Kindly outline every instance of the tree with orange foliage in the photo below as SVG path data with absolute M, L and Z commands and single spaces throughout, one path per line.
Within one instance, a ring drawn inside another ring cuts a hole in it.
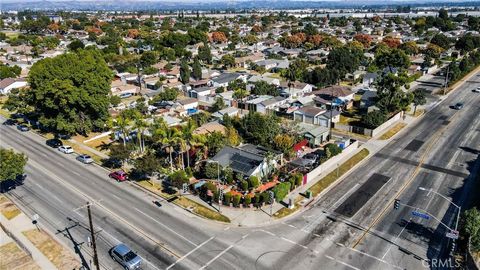
M 127 35 L 127 37 L 134 39 L 135 39 L 139 36 L 140 32 L 138 29 L 129 29 Z
M 251 30 L 252 32 L 257 33 L 261 32 L 263 31 L 262 27 L 258 25 L 254 25 Z
M 103 31 L 99 28 L 92 26 L 87 26 L 85 30 L 89 33 L 93 33 L 98 36 L 99 35 L 103 33 Z
M 48 25 L 48 29 L 53 32 L 57 32 L 60 28 L 60 26 L 56 23 L 52 23 Z
M 323 37 L 321 35 L 317 34 L 314 35 L 310 36 L 309 35 L 308 41 L 314 45 L 315 47 L 319 47 L 321 44 L 323 40 Z
M 225 33 L 216 31 L 218 32 L 212 32 L 211 34 L 211 38 L 212 42 L 217 43 L 224 43 L 228 41 L 227 37 L 226 37 Z
M 372 37 L 370 35 L 366 34 L 358 34 L 354 36 L 354 40 L 360 42 L 364 47 L 365 48 L 369 48 L 371 44 L 372 40 Z
M 388 47 L 393 48 L 397 48 L 399 47 L 401 43 L 399 39 L 391 37 L 386 37 L 382 40 Z

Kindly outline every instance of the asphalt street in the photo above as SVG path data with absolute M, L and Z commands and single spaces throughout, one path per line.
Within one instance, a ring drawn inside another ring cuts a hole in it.
M 157 199 L 127 183 L 117 183 L 108 178 L 106 170 L 95 165 L 85 165 L 75 160 L 75 155 L 66 155 L 46 146 L 43 138 L 31 132 L 20 132 L 14 127 L 1 125 L 0 130 L 0 145 L 26 153 L 29 159 L 26 169 L 28 176 L 26 183 L 8 195 L 29 215 L 39 213 L 41 226 L 58 233 L 62 242 L 77 250 L 78 257 L 89 266 L 91 259 L 91 249 L 88 245 L 89 230 L 85 205 L 87 201 L 94 203 L 92 207 L 100 261 L 104 269 L 121 269 L 109 258 L 108 250 L 120 241 L 128 244 L 146 260 L 143 269 L 423 269 L 427 260 L 443 256 L 449 243 L 444 236 L 446 230 L 433 216 L 449 227 L 455 226 L 456 208 L 440 196 L 419 190 L 421 186 L 452 198 L 459 204 L 463 204 L 471 177 L 478 171 L 480 144 L 480 94 L 471 92 L 472 88 L 480 86 L 480 78 L 477 73 L 473 78 L 392 141 L 384 148 L 350 173 L 345 178 L 306 210 L 285 220 L 260 228 L 240 228 L 204 220 L 166 202 L 159 208 L 151 202 Z M 336 209 L 351 198 L 373 174 L 383 175 L 386 181 L 377 192 L 368 193 L 365 205 L 355 206 L 350 216 L 336 213 Z M 390 203 L 397 194 L 402 203 L 429 213 L 433 218 L 425 220 L 411 215 L 411 209 L 405 205 L 396 211 Z M 448 107 L 459 101 L 465 102 L 465 107 L 459 112 Z

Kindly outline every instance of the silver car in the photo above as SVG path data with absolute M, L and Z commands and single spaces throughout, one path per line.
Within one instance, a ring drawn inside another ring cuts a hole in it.
M 84 154 L 77 156 L 77 160 L 78 160 L 83 163 L 85 164 L 89 164 L 94 162 L 94 160 L 88 155 Z
M 124 244 L 118 244 L 118 245 L 111 249 L 110 254 L 113 259 L 114 260 L 123 266 L 125 269 L 130 270 L 139 269 L 141 265 L 142 261 L 142 258 L 132 251 L 129 247 Z

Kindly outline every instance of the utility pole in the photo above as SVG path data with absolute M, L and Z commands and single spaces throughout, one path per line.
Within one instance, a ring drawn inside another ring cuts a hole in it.
M 449 64 L 447 67 L 447 72 L 446 72 L 444 85 L 443 94 L 444 96 L 446 93 L 446 91 L 448 83 L 449 68 Z
M 333 110 L 333 98 L 334 98 L 333 94 L 333 90 L 331 91 L 331 95 L 330 112 L 330 116 L 329 131 L 330 131 L 329 134 L 329 140 L 333 139 L 332 138 L 332 132 Z
M 87 208 L 89 221 L 89 225 L 91 234 L 91 238 L 93 250 L 93 258 L 95 266 L 97 270 L 100 270 L 98 259 L 97 251 L 96 248 L 95 233 L 93 227 L 93 223 L 91 215 L 90 202 L 87 202 Z

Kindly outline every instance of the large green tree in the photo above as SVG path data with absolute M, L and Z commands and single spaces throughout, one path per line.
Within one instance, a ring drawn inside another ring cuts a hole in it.
M 27 156 L 22 153 L 17 153 L 10 149 L 0 148 L 0 181 L 11 179 L 15 179 L 17 175 L 24 173 L 24 167 L 26 164 L 28 159 Z
M 192 67 L 192 75 L 196 80 L 200 80 L 202 77 L 202 68 L 200 62 L 198 58 L 195 58 Z
M 29 74 L 29 81 L 31 89 L 28 93 L 27 102 L 39 116 L 40 123 L 46 127 L 58 132 L 72 134 L 77 133 L 86 134 L 93 129 L 99 129 L 103 128 L 109 116 L 108 112 L 110 85 L 112 77 L 112 73 L 105 62 L 101 53 L 95 50 L 81 50 L 75 53 L 68 53 L 52 58 L 48 58 L 38 61 L 33 65 Z
M 391 113 L 393 112 L 397 112 L 400 110 L 404 110 L 412 103 L 413 99 L 413 93 L 404 91 L 403 87 L 407 85 L 408 79 L 405 74 L 399 74 L 398 76 L 392 73 L 389 73 L 381 77 L 381 78 L 377 83 L 377 94 L 378 100 L 377 105 L 382 111 Z
M 189 81 L 191 73 L 190 68 L 186 59 L 182 59 L 180 67 L 180 79 L 183 84 L 185 84 L 189 83 Z

